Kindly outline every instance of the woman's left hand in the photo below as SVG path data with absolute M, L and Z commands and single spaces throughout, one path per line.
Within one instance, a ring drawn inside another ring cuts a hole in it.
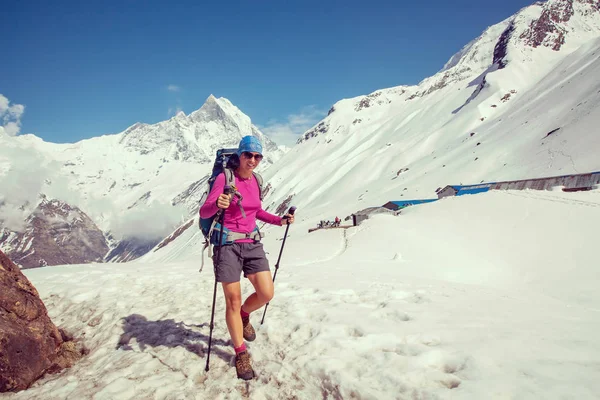
M 292 214 L 286 214 L 281 220 L 281 226 L 291 224 L 294 222 L 294 215 Z

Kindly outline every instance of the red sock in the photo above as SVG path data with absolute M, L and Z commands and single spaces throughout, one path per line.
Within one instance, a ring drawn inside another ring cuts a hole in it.
M 234 348 L 236 355 L 246 350 L 247 349 L 244 341 L 239 347 L 235 347 L 234 345 Z
M 240 313 L 242 318 L 244 318 L 249 317 L 250 313 L 245 312 L 242 307 Z

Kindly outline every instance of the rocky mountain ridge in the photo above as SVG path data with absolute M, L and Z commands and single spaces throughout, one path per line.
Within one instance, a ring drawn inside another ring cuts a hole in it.
M 58 200 L 42 198 L 34 212 L 27 218 L 25 228 L 22 232 L 14 232 L 5 228 L 0 231 L 0 242 L 4 251 L 8 254 L 15 263 L 25 268 L 43 267 L 48 265 L 79 264 L 94 262 L 102 262 L 109 249 L 103 233 L 86 214 L 77 207 L 69 205 Z

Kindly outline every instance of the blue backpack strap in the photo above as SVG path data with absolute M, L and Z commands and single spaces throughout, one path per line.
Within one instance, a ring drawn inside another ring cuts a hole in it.
M 261 175 L 256 172 L 253 171 L 253 174 L 257 182 L 259 189 L 259 197 L 262 203 L 263 197 L 263 179 Z
M 220 245 L 228 245 L 233 243 L 238 240 L 243 239 L 252 239 L 256 242 L 259 242 L 264 235 L 259 231 L 257 226 L 252 232 L 248 233 L 234 232 L 224 227 L 223 230 L 223 235 L 220 239 Z M 215 245 L 219 245 L 219 236 L 221 225 L 217 223 L 211 237 L 211 244 Z

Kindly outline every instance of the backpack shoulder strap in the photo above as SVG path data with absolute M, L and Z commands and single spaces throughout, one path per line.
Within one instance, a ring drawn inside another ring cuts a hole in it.
M 231 187 L 235 187 L 235 178 L 233 170 L 229 168 L 225 168 L 223 171 L 223 172 L 225 175 L 225 185 L 227 185 Z
M 256 172 L 253 171 L 253 175 L 254 175 L 256 180 L 258 184 L 259 190 L 259 195 L 261 202 L 263 199 L 263 179 L 261 175 Z

